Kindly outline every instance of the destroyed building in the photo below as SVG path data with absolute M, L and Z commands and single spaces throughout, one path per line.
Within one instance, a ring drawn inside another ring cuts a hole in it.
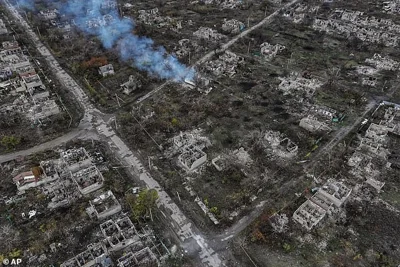
M 137 77 L 133 76 L 135 75 L 130 75 L 128 81 L 120 85 L 121 88 L 123 93 L 127 95 L 128 95 L 132 92 L 140 88 L 141 88 L 142 84 L 141 80 Z
M 199 167 L 207 161 L 207 154 L 202 150 L 207 146 L 211 145 L 210 141 L 206 138 L 200 135 L 200 130 L 192 130 L 194 131 L 182 133 L 172 138 L 172 154 L 177 155 L 175 154 L 179 153 L 178 160 L 179 165 L 183 167 L 187 171 L 192 171 Z
M 2 57 L 4 56 L 18 54 L 22 54 L 22 50 L 17 41 L 4 41 L 6 42 L 2 42 L 2 51 L 1 49 L 0 54 Z
M 88 245 L 88 249 L 72 258 L 72 259 L 66 261 L 59 266 L 62 267 L 93 267 L 91 266 L 98 267 L 112 267 L 112 260 L 108 257 L 108 253 L 105 247 L 102 243 L 97 243 L 95 244 Z
M 332 129 L 327 125 L 327 123 L 319 121 L 315 116 L 309 115 L 308 116 L 301 119 L 299 123 L 299 126 L 304 129 L 305 129 L 310 132 L 317 132 L 319 131 L 328 132 Z
M 56 169 L 55 163 L 51 161 L 41 162 L 39 167 L 33 167 L 30 171 L 24 172 L 19 174 L 13 178 L 13 182 L 16 184 L 17 188 L 20 192 L 24 192 L 25 190 L 39 186 L 59 179 L 58 171 Z
M 374 188 L 379 192 L 381 191 L 385 183 L 376 179 L 380 175 L 382 167 L 389 168 L 391 167 L 391 162 L 387 160 L 390 153 L 388 143 L 390 138 L 389 133 L 395 135 L 400 135 L 399 128 L 399 110 L 398 106 L 391 103 L 382 102 L 379 107 L 380 109 L 384 108 L 385 112 L 382 119 L 378 123 L 371 123 L 367 129 L 364 136 L 360 138 L 360 142 L 355 151 L 348 160 L 347 164 L 353 169 L 349 172 L 359 179 L 363 179 L 366 183 Z M 383 163 L 378 164 L 379 160 L 383 161 Z
M 85 168 L 91 165 L 92 163 L 90 158 L 85 148 L 81 147 L 77 149 L 73 148 L 66 151 L 62 151 L 60 154 L 60 157 L 63 161 L 64 165 L 68 168 L 69 171 L 74 172 L 75 172 L 83 168 Z
M 225 76 L 232 77 L 236 74 L 238 66 L 244 62 L 244 58 L 236 55 L 236 54 L 230 51 L 226 51 L 216 60 L 210 61 L 206 63 L 205 68 L 208 71 L 212 73 L 216 76 L 224 75 Z
M 98 196 L 94 199 L 89 202 L 90 207 L 87 208 L 86 211 L 90 217 L 95 217 L 100 220 L 101 220 L 108 217 L 121 211 L 121 206 L 116 198 L 113 193 L 110 190 Z
M 266 131 L 264 136 L 264 140 L 267 142 L 268 146 L 272 148 L 272 153 L 277 155 L 281 157 L 292 157 L 296 155 L 298 150 L 298 146 L 282 133 L 273 131 Z
M 395 71 L 399 69 L 399 62 L 396 61 L 387 57 L 388 56 L 383 57 L 379 54 L 375 53 L 373 57 L 372 58 L 368 58 L 364 61 L 369 64 L 370 64 L 377 69 L 382 70 L 388 70 Z
M 308 230 L 310 230 L 314 227 L 327 215 L 333 214 L 338 208 L 340 208 L 350 195 L 352 190 L 347 187 L 342 183 L 337 181 L 332 180 L 328 180 L 326 184 L 320 188 L 318 190 L 312 197 L 305 202 L 295 211 L 293 215 L 293 219 L 302 226 Z
M 0 21 L 0 35 L 5 34 L 9 33 L 8 32 L 8 31 L 5 25 L 3 20 L 1 18 Z
M 37 120 L 42 120 L 51 116 L 59 114 L 61 111 L 55 100 L 49 100 L 42 102 L 39 104 L 34 105 L 30 108 L 26 114 L 28 118 L 29 119 L 34 122 L 39 121 Z
M 56 9 L 49 9 L 45 10 L 41 10 L 39 13 L 39 14 L 43 19 L 48 20 L 56 19 L 58 15 L 58 10 Z
M 193 34 L 196 38 L 201 39 L 208 40 L 206 41 L 216 42 L 221 40 L 226 39 L 226 36 L 217 32 L 217 31 L 210 28 L 204 27 L 200 27 L 197 31 L 193 32 Z
M 102 175 L 96 166 L 92 165 L 92 166 L 82 169 L 72 174 L 72 178 L 78 187 L 78 189 L 81 193 L 81 194 L 85 195 L 95 191 L 103 187 L 104 179 Z
M 190 146 L 185 146 L 182 150 L 182 154 L 178 156 L 178 160 L 181 165 L 188 171 L 192 171 L 194 170 L 203 164 L 207 161 L 207 154 L 201 150 L 201 149 L 196 146 L 192 145 L 188 145 Z
M 312 78 L 310 78 L 310 79 L 302 77 L 299 73 L 293 72 L 288 76 L 290 77 L 283 77 L 285 78 L 279 77 L 281 81 L 279 85 L 278 84 L 278 89 L 283 92 L 284 95 L 295 95 L 297 94 L 306 98 L 310 98 L 314 95 L 315 91 L 323 85 L 324 84 L 316 79 Z
M 344 35 L 348 37 L 353 35 L 363 41 L 375 43 L 381 43 L 387 46 L 396 46 L 398 43 L 398 33 L 400 33 L 400 25 L 395 24 L 392 20 L 377 18 L 373 16 L 365 16 L 364 12 L 336 9 L 328 19 L 314 19 L 313 28 L 317 30 L 324 31 L 328 33 L 335 33 Z
M 231 19 L 231 20 L 224 19 L 224 21 L 222 25 L 222 31 L 227 32 L 225 33 L 237 34 L 244 30 L 245 28 L 245 24 L 235 19 Z
M 117 267 L 138 267 L 142 266 L 151 267 L 157 267 L 159 266 L 159 262 L 157 258 L 154 254 L 150 249 L 149 247 L 146 247 L 141 250 L 134 253 L 130 252 L 118 259 L 118 262 Z
M 42 188 L 43 195 L 44 193 L 50 201 L 48 204 L 48 209 L 55 209 L 67 206 L 71 204 L 81 196 L 77 190 L 76 185 L 72 180 L 68 179 L 64 179 L 62 180 L 56 181 L 47 185 Z
M 128 217 L 124 217 L 113 221 L 115 220 L 109 220 L 101 224 L 100 227 L 102 233 L 105 238 L 106 248 L 107 246 L 108 251 L 116 251 L 120 250 L 137 242 L 141 242 L 141 239 L 132 222 Z
M 285 46 L 278 44 L 274 45 L 267 43 L 269 42 L 265 42 L 260 45 L 260 51 L 266 60 L 272 60 L 278 53 L 282 52 L 285 48 Z
M 111 64 L 106 64 L 108 65 L 101 66 L 98 71 L 101 76 L 104 77 L 111 75 L 114 75 L 115 74 L 113 65 Z
M 325 217 L 326 211 L 322 208 L 310 200 L 308 200 L 302 204 L 294 213 L 293 215 L 293 219 L 308 230 L 310 230 L 315 226 Z

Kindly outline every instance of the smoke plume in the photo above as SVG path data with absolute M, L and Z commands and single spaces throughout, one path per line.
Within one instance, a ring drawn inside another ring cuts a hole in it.
M 82 31 L 87 34 L 97 36 L 101 41 L 103 45 L 106 49 L 114 48 L 119 52 L 120 59 L 128 63 L 141 70 L 164 79 L 172 79 L 179 82 L 186 80 L 192 80 L 195 74 L 193 68 L 190 68 L 181 63 L 173 56 L 168 54 L 163 46 L 155 46 L 153 40 L 147 37 L 138 36 L 132 33 L 135 27 L 134 21 L 128 18 L 121 18 L 118 13 L 116 3 L 112 0 L 69 0 L 64 2 L 59 2 L 59 12 L 74 20 L 76 26 Z M 18 4 L 29 9 L 33 9 L 34 0 L 17 0 Z

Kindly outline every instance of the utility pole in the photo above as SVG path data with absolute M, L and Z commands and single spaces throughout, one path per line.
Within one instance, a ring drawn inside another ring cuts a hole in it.
M 37 25 L 37 29 L 39 37 L 42 38 L 38 27 Z

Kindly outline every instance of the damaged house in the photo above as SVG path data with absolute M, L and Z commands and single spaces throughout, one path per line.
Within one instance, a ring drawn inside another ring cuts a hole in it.
M 108 251 L 117 251 L 122 249 L 137 242 L 141 242 L 140 237 L 133 224 L 129 217 L 124 217 L 113 221 L 115 220 L 109 220 L 105 222 L 100 225 L 101 231 L 103 234 Z
M 103 187 L 104 179 L 102 175 L 96 166 L 92 165 L 92 166 L 82 169 L 72 174 L 72 178 L 78 187 L 78 190 L 84 195 L 91 193 Z
M 224 19 L 224 23 L 222 25 L 222 31 L 232 34 L 237 34 L 244 30 L 245 28 L 245 24 L 235 19 L 231 19 L 231 20 Z
M 88 245 L 88 249 L 81 253 L 61 264 L 60 267 L 112 267 L 112 262 L 108 255 L 108 253 L 105 247 L 102 243 L 98 243 L 94 244 Z
M 90 206 L 86 210 L 86 211 L 90 217 L 95 217 L 100 220 L 101 220 L 112 215 L 117 213 L 121 211 L 121 206 L 120 204 L 112 192 L 110 190 L 98 196 L 94 199 L 89 202 Z
M 128 81 L 120 85 L 121 88 L 123 93 L 127 95 L 128 95 L 132 92 L 140 88 L 141 88 L 142 84 L 141 80 L 133 75 L 130 75 Z
M 343 183 L 332 180 L 328 180 L 326 184 L 320 188 L 318 190 L 311 198 L 306 201 L 294 212 L 293 216 L 293 220 L 298 223 L 309 231 L 319 223 L 327 214 L 330 215 L 343 205 L 343 204 L 351 194 L 352 190 L 345 186 Z
M 108 65 L 101 66 L 98 71 L 101 76 L 104 77 L 111 75 L 114 75 L 115 74 L 113 65 L 111 64 L 106 64 Z

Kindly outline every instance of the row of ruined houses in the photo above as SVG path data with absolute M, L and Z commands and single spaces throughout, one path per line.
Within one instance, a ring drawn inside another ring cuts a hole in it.
M 0 107 L 0 114 L 7 116 L 8 114 L 19 113 L 25 115 L 31 122 L 37 122 L 47 118 L 53 115 L 59 114 L 61 111 L 55 100 L 51 98 L 50 92 L 46 88 L 39 75 L 36 71 L 27 55 L 23 51 L 17 41 L 7 41 L 2 43 L 2 49 L 0 52 L 0 79 L 2 80 L 0 83 L 0 98 L 5 97 L 12 96 L 16 99 L 12 103 L 8 103 Z

